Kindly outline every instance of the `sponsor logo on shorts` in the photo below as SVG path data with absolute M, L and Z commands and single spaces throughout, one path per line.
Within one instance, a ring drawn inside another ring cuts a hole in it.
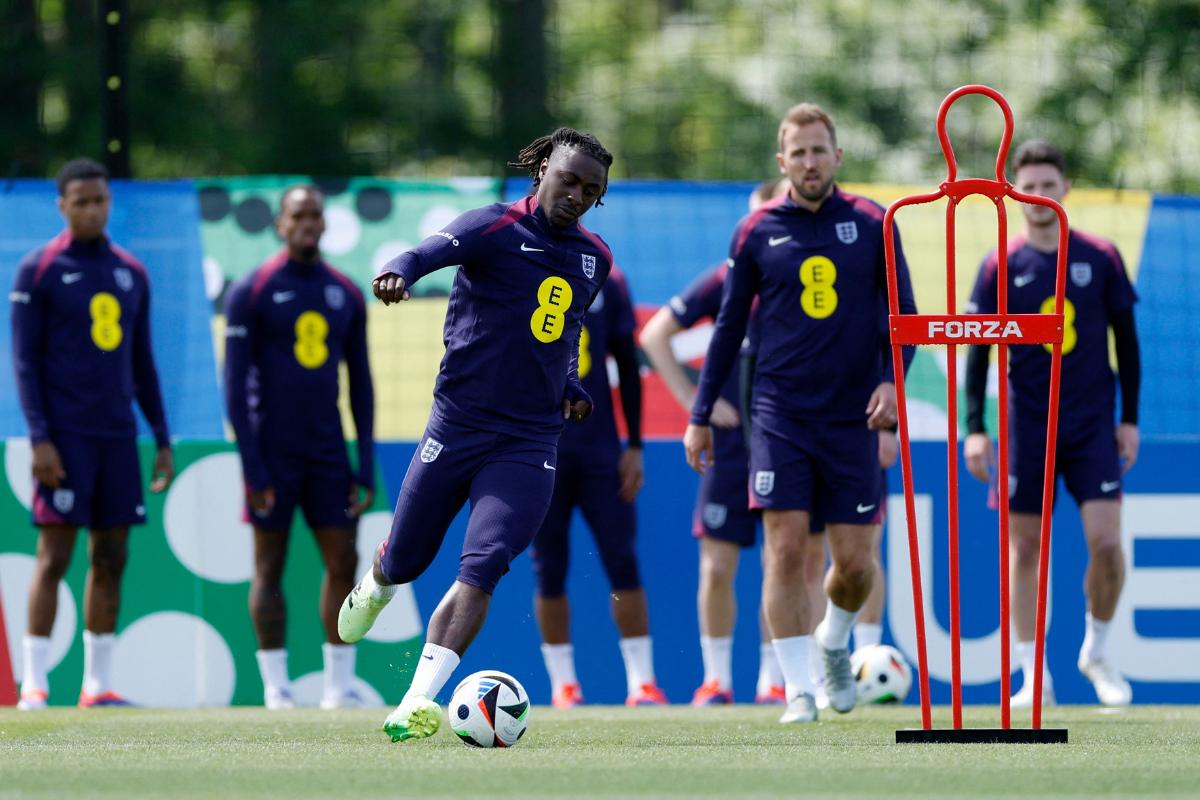
M 864 514 L 870 511 L 875 508 L 875 504 L 869 504 L 865 505 L 860 503 L 856 507 L 856 511 L 860 514 Z
M 594 277 L 596 269 L 596 259 L 594 255 L 585 254 L 581 254 L 583 272 L 588 279 L 592 279 Z
M 325 286 L 325 299 L 328 306 L 334 310 L 338 310 L 344 307 L 346 295 L 345 290 L 342 286 L 334 284 Z
M 1003 340 L 1013 338 L 1020 339 L 1024 338 L 1024 334 L 1016 321 L 1011 320 L 1004 324 L 997 320 L 933 320 L 928 322 L 927 336 L 932 337 L 940 334 L 950 338 L 960 338 L 977 337 L 986 339 Z
M 556 471 L 556 466 L 550 465 L 548 461 L 544 461 L 543 465 L 544 469 L 552 471 Z
M 122 290 L 127 292 L 132 290 L 134 284 L 132 272 L 127 267 L 119 267 L 113 269 L 113 276 L 118 287 Z
M 443 449 L 443 444 L 431 438 L 427 438 L 422 448 L 420 455 L 420 460 L 424 463 L 430 463 L 437 459 Z
M 857 226 L 855 221 L 851 221 L 836 223 L 835 230 L 839 241 L 845 244 L 852 244 L 857 240 L 858 236 Z
M 1092 265 L 1088 262 L 1074 262 L 1069 265 L 1069 274 L 1073 283 L 1081 288 L 1085 287 L 1091 283 L 1093 274 Z
M 56 510 L 62 513 L 68 513 L 73 509 L 75 501 L 74 491 L 70 489 L 56 489 L 53 494 L 52 502 Z
M 1011 499 L 1016 496 L 1017 490 L 1017 476 L 1013 475 L 1009 475 L 1009 498 Z
M 1120 488 L 1120 480 L 1115 481 L 1102 481 L 1100 485 L 1100 490 L 1104 493 L 1110 493 Z
M 754 488 L 756 494 L 764 497 L 770 494 L 773 490 L 775 482 L 775 473 L 773 470 L 769 471 L 757 471 L 755 475 Z
M 706 503 L 703 508 L 702 513 L 702 519 L 705 526 L 711 529 L 719 529 L 726 523 L 728 509 L 726 505 L 715 503 Z
M 140 504 L 135 507 L 135 514 L 138 516 L 145 516 L 145 509 L 144 505 Z

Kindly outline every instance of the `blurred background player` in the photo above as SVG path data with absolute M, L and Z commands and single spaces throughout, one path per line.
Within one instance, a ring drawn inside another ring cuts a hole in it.
M 569 559 L 569 537 L 572 512 L 578 506 L 588 523 L 611 586 L 612 613 L 621 638 L 620 645 L 627 675 L 627 705 L 663 704 L 667 700 L 656 684 L 645 594 L 641 582 L 636 551 L 636 508 L 633 501 L 644 484 L 641 430 L 642 393 L 636 344 L 633 304 L 624 275 L 615 267 L 583 319 L 578 370 L 583 387 L 594 402 L 592 415 L 582 423 L 566 427 L 559 441 L 553 494 L 546 517 L 532 544 L 531 554 L 537 582 L 535 609 L 543 641 L 542 650 L 552 686 L 552 702 L 558 708 L 570 708 L 584 699 L 577 679 L 569 630 L 569 604 L 564 592 Z M 622 451 L 618 436 L 606 361 L 611 352 L 616 365 L 622 409 L 628 430 L 628 446 Z
M 157 447 L 150 490 L 164 492 L 174 477 L 174 466 L 160 386 L 150 340 L 148 274 L 139 260 L 105 236 L 112 201 L 105 167 L 81 158 L 64 164 L 57 177 L 59 208 L 68 226 L 65 231 L 21 261 L 12 292 L 12 343 L 16 382 L 32 445 L 32 470 L 36 482 L 32 518 L 40 530 L 23 647 L 23 674 L 19 708 L 44 709 L 48 699 L 47 658 L 57 606 L 58 585 L 68 568 L 79 527 L 88 527 L 90 563 L 84 597 L 84 675 L 79 707 L 129 705 L 110 686 L 110 669 L 130 525 L 146 523 L 133 403 L 135 398 L 153 432 Z
M 742 369 L 726 380 L 712 414 L 715 463 L 701 478 L 693 518 L 693 534 L 700 543 L 700 570 L 697 603 L 704 678 L 692 697 L 693 706 L 732 703 L 732 637 L 736 615 L 735 578 L 742 548 L 754 547 L 757 537 L 758 514 L 748 508 L 748 458 L 742 412 Z M 640 342 L 650 362 L 682 408 L 691 410 L 697 387 L 676 358 L 671 345 L 672 337 L 706 319 L 716 319 L 728 267 L 724 262 L 705 271 L 650 318 L 640 334 Z M 782 677 L 761 607 L 759 612 L 761 643 L 756 703 L 782 703 L 786 701 Z M 749 196 L 749 211 L 753 211 L 764 202 L 787 190 L 788 182 L 775 177 L 759 185 Z M 821 547 L 823 565 L 823 539 L 814 545 Z M 822 591 L 818 574 L 816 592 Z M 745 347 L 753 346 L 748 335 Z
M 736 226 L 730 250 L 730 272 L 684 443 L 689 465 L 701 472 L 713 461 L 710 419 L 716 399 L 737 358 L 755 298 L 759 298 L 757 363 L 754 379 L 750 452 L 751 506 L 765 509 L 764 604 L 787 690 L 788 706 L 780 722 L 809 722 L 817 719 L 809 651 L 813 638 L 821 649 L 830 705 L 839 712 L 850 711 L 857 701 L 848 648 L 852 625 L 871 589 L 873 524 L 880 499 L 877 429 L 896 424 L 896 408 L 888 342 L 881 334 L 882 299 L 886 290 L 881 206 L 845 192 L 833 183 L 842 158 L 832 119 L 816 105 L 801 104 L 790 109 L 779 126 L 777 163 L 791 184 L 788 195 L 765 203 Z M 813 631 L 814 610 L 804 587 L 812 516 L 826 522 L 832 565 L 826 584 L 828 599 L 821 624 Z M 902 312 L 915 310 L 907 268 L 897 241 Z
M 293 515 L 298 505 L 314 535 L 326 567 L 320 593 L 320 614 L 325 630 L 322 708 L 332 709 L 361 703 L 352 686 L 355 670 L 355 649 L 337 636 L 337 615 L 340 602 L 353 585 L 357 564 L 356 535 L 358 518 L 374 498 L 373 386 L 368 360 L 365 300 L 353 282 L 322 259 L 319 247 L 325 228 L 323 194 L 312 186 L 294 186 L 284 192 L 275 226 L 286 247 L 232 286 L 226 304 L 225 392 L 229 418 L 236 434 L 247 493 L 247 517 L 254 527 L 255 572 L 250 591 L 250 608 L 259 647 L 257 658 L 264 686 L 264 703 L 270 710 L 294 707 L 285 647 L 286 605 L 281 584 Z M 338 405 L 340 364 L 344 359 L 348 371 L 350 404 L 357 436 L 358 472 L 351 471 Z
M 1084 586 L 1088 604 L 1078 668 L 1092 682 L 1099 700 L 1107 706 L 1131 703 L 1131 687 L 1106 656 L 1106 636 L 1122 589 L 1125 567 L 1120 534 L 1121 475 L 1135 464 L 1139 447 L 1138 414 L 1140 358 L 1133 306 L 1138 299 L 1113 242 L 1072 229 L 1068 241 L 1064 342 L 1055 469 L 1079 506 L 1089 554 Z M 1027 346 L 1010 350 L 1010 470 L 1011 518 L 1010 602 L 1025 683 L 1011 701 L 1016 708 L 1032 705 L 1036 600 L 1050 361 L 1049 347 Z M 1051 209 L 1036 205 L 1022 205 L 1027 231 L 1008 245 L 1008 313 L 1048 313 L 1053 310 L 1059 227 L 1057 215 Z M 963 450 L 970 473 L 987 482 L 995 454 L 984 424 L 984 407 L 990 346 L 971 346 L 967 366 L 968 431 Z M 1029 141 L 1015 153 L 1016 189 L 1062 202 L 1070 187 L 1061 150 L 1043 141 Z M 970 313 L 996 313 L 997 261 L 995 251 L 984 260 L 966 310 Z M 1122 402 L 1120 421 L 1115 427 L 1115 381 L 1109 358 L 1109 328 L 1113 331 Z M 1053 686 L 1048 668 L 1043 668 L 1043 704 L 1054 702 Z
M 347 597 L 340 613 L 339 630 L 346 641 L 361 640 L 401 583 L 415 581 L 432 562 L 455 515 L 469 499 L 471 507 L 457 578 L 430 618 L 424 646 L 406 696 L 385 721 L 384 729 L 394 741 L 431 736 L 440 727 L 441 709 L 434 700 L 482 626 L 496 584 L 542 526 L 553 493 L 558 445 L 565 420 L 580 422 L 591 413 L 592 401 L 578 379 L 582 319 L 612 270 L 612 255 L 606 244 L 578 221 L 606 192 L 612 156 L 593 135 L 561 127 L 525 147 L 511 165 L 528 171 L 533 179 L 533 193 L 514 203 L 497 203 L 465 213 L 409 251 L 387 263 L 372 287 L 385 305 L 411 298 L 410 288 L 419 278 L 443 267 L 459 264 L 448 306 L 444 334 L 447 349 L 439 370 L 430 418 L 399 493 L 392 529 L 370 568 Z

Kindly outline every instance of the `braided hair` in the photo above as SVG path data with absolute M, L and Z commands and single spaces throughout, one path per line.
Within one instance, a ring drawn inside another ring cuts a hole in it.
M 608 169 L 613 161 L 613 156 L 599 141 L 594 135 L 566 127 L 560 127 L 551 134 L 537 138 L 518 153 L 517 160 L 508 162 L 507 166 L 528 171 L 533 181 L 533 187 L 535 191 L 540 184 L 540 167 L 543 160 L 548 159 L 556 147 L 563 146 L 576 149 L 591 157 Z M 607 186 L 594 205 L 600 206 Z

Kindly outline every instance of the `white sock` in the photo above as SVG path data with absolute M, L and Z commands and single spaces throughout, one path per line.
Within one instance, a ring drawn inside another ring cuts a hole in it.
M 1022 669 L 1025 685 L 1031 686 L 1031 692 L 1034 678 L 1035 660 L 1035 642 L 1017 642 L 1017 650 Z M 1043 654 L 1043 692 L 1052 688 L 1051 677 L 1045 661 L 1045 654 Z
M 704 683 L 715 681 L 722 690 L 729 690 L 732 685 L 732 636 L 719 637 L 701 636 L 700 641 L 704 671 Z
M 810 661 L 809 653 L 813 638 L 810 634 L 791 637 L 774 639 L 772 642 L 784 679 L 787 697 L 789 701 L 804 693 L 812 694 L 814 690 L 809 669 Z
M 858 612 L 845 610 L 835 604 L 832 600 L 828 600 L 824 617 L 814 632 L 814 637 L 819 645 L 827 650 L 848 649 L 850 634 Z
M 552 686 L 552 690 L 556 691 L 563 686 L 578 683 L 573 654 L 573 645 L 569 643 L 561 644 L 550 644 L 542 643 L 541 649 Z
M 398 588 L 398 584 L 379 585 L 374 578 L 374 564 L 369 566 L 367 571 L 359 583 L 361 590 L 367 593 L 369 597 L 375 600 L 390 600 L 394 595 Z
M 649 635 L 642 636 L 621 638 L 619 644 L 625 665 L 627 681 L 627 689 L 630 696 L 639 693 L 643 685 L 656 683 L 653 665 L 652 652 L 652 641 Z
M 86 629 L 83 633 L 84 655 L 84 667 L 83 692 L 92 695 L 100 695 L 110 690 L 111 659 L 115 636 L 111 633 L 94 633 Z
M 48 672 L 47 665 L 50 637 L 33 636 L 26 634 L 23 639 L 23 667 L 21 687 L 21 691 L 43 691 L 48 692 Z
M 858 622 L 854 624 L 853 631 L 854 641 L 856 649 L 880 644 L 882 635 L 882 625 L 878 623 Z
M 1100 661 L 1105 658 L 1106 637 L 1110 626 L 1110 622 L 1095 619 L 1090 612 L 1085 615 L 1085 637 L 1080 652 L 1080 660 L 1088 662 Z
M 427 642 L 424 646 L 411 683 L 404 697 L 405 700 L 417 695 L 433 700 L 444 686 L 460 662 L 460 656 L 451 649 Z
M 822 653 L 820 648 L 815 646 L 810 646 L 808 650 L 809 658 L 809 674 L 814 688 L 823 689 L 825 681 L 824 665 Z
M 287 659 L 287 648 L 282 648 L 266 650 L 257 650 L 256 657 L 265 689 L 290 689 L 290 680 L 288 676 Z
M 772 643 L 768 641 L 760 643 L 760 667 L 756 691 L 756 695 L 765 695 L 774 687 L 784 685 L 783 674 L 779 665 L 779 661 Z
M 352 690 L 355 672 L 356 650 L 355 645 L 341 644 L 334 644 L 326 642 L 322 646 L 324 670 L 323 675 L 323 691 L 326 696 L 334 696 L 344 694 Z

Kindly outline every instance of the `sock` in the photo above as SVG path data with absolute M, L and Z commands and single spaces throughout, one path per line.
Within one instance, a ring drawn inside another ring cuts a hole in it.
M 414 696 L 421 696 L 433 700 L 444 686 L 461 661 L 459 655 L 450 649 L 427 642 L 424 646 L 409 688 L 404 696 L 406 700 Z
M 779 661 L 772 643 L 768 641 L 760 643 L 760 667 L 756 691 L 757 695 L 767 695 L 772 687 L 784 685 L 783 675 L 779 665 Z
M 290 689 L 287 665 L 287 648 L 282 648 L 266 650 L 257 650 L 256 656 L 265 690 L 276 689 Z
M 732 685 L 732 636 L 719 637 L 701 636 L 700 640 L 704 670 L 704 683 L 715 681 L 722 690 L 729 690 Z
M 100 695 L 110 690 L 111 659 L 115 636 L 111 633 L 98 634 L 86 629 L 83 633 L 84 655 L 84 667 L 83 692 L 92 695 Z
M 561 686 L 578 683 L 573 654 L 573 645 L 569 643 L 561 644 L 544 644 L 540 647 L 550 679 L 553 691 L 557 691 Z
M 825 682 L 824 666 L 822 653 L 819 647 L 813 646 L 808 649 L 809 659 L 809 666 L 808 666 L 810 678 L 815 689 L 823 691 Z
M 372 564 L 358 584 L 362 592 L 366 592 L 369 597 L 374 600 L 390 600 L 394 595 L 398 588 L 398 584 L 379 585 L 374 578 L 374 565 Z
M 878 623 L 856 622 L 853 628 L 854 643 L 856 649 L 881 644 L 882 625 Z
M 353 680 L 355 673 L 356 649 L 355 645 L 339 644 L 334 644 L 326 642 L 322 646 L 324 668 L 323 673 L 323 691 L 325 696 L 335 696 L 350 692 L 353 686 Z
M 622 638 L 619 643 L 625 665 L 627 681 L 627 689 L 630 696 L 639 693 L 643 685 L 655 683 L 652 655 L 652 641 L 649 635 Z
M 1034 678 L 1035 642 L 1018 642 L 1017 647 L 1019 659 L 1022 669 L 1025 684 L 1031 687 L 1031 692 Z M 1053 687 L 1049 671 L 1043 662 L 1043 692 Z M 1045 653 L 1043 657 L 1045 663 Z
M 814 689 L 809 670 L 810 658 L 809 653 L 813 638 L 810 634 L 784 638 L 774 639 L 772 644 L 784 678 L 787 697 L 789 701 L 805 693 L 812 695 Z
M 850 611 L 840 608 L 830 599 L 827 604 L 824 618 L 814 631 L 814 637 L 819 645 L 828 650 L 847 649 L 851 630 L 857 615 L 857 611 Z
M 23 666 L 21 686 L 21 691 L 31 691 L 35 690 L 48 692 L 47 660 L 50 643 L 50 637 L 25 635 L 23 639 Z
M 1110 626 L 1110 622 L 1096 619 L 1090 612 L 1085 615 L 1085 636 L 1079 655 L 1080 661 L 1091 662 L 1104 660 L 1105 654 L 1106 637 Z

